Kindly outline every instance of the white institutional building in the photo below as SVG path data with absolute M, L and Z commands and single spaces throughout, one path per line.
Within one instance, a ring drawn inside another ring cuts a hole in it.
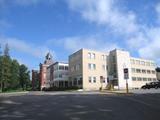
M 128 68 L 129 74 L 128 85 L 130 89 L 135 88 L 139 88 L 143 85 L 149 82 L 158 80 L 157 79 L 156 74 L 155 68 L 156 70 L 156 65 L 154 61 L 131 57 L 128 51 L 120 50 L 116 49 L 109 52 L 108 53 L 95 51 L 86 49 L 80 49 L 80 50 L 76 52 L 69 56 L 69 86 L 76 86 L 85 90 L 97 90 L 101 88 L 106 89 L 104 88 L 109 88 L 113 84 L 114 88 L 121 89 L 125 89 L 126 87 L 126 81 L 124 78 L 124 68 Z

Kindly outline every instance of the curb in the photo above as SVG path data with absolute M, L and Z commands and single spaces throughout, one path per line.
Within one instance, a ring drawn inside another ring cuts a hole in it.
M 14 96 L 25 95 L 30 92 L 28 91 L 24 91 L 26 92 L 18 92 L 6 93 L 0 93 L 0 96 L 6 97 L 5 96 L 7 97 L 8 96 Z

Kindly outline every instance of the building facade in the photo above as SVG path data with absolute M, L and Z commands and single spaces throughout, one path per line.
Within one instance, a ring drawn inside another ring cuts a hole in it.
M 47 77 L 48 73 L 46 72 L 48 72 L 47 69 L 52 63 L 53 65 L 52 55 L 49 53 L 48 52 L 45 58 L 45 60 L 43 64 L 41 62 L 40 65 L 40 89 L 43 90 L 43 88 L 49 88 L 50 86 L 50 80 L 47 79 Z
M 32 90 L 39 90 L 40 86 L 40 76 L 39 78 L 40 75 L 38 70 L 32 70 Z
M 108 54 L 95 51 L 83 49 L 82 49 L 69 56 L 69 80 L 70 86 L 76 86 L 80 88 L 82 88 L 86 90 L 91 90 L 89 89 L 95 90 L 101 88 L 99 87 L 106 88 L 107 84 L 108 74 L 108 59 Z
M 130 56 L 129 52 L 122 50 L 116 50 L 118 49 L 113 50 L 108 53 L 101 52 L 90 50 L 84 49 L 82 49 L 78 51 L 69 56 L 69 85 L 72 86 L 77 86 L 84 89 L 85 90 L 97 90 L 101 88 L 105 89 L 111 85 L 118 89 L 125 89 L 126 87 L 126 81 L 124 78 L 124 68 L 128 68 L 128 73 L 129 71 L 127 82 L 130 89 L 135 88 L 139 88 L 143 85 L 149 82 L 157 80 L 156 75 L 155 69 L 156 67 L 154 61 L 141 59 L 137 58 L 134 58 Z

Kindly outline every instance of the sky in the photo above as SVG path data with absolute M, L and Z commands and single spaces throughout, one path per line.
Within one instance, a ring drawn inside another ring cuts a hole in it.
M 129 51 L 131 56 L 149 59 L 156 61 L 157 65 L 160 65 L 160 0 L 0 0 L 0 43 L 2 47 L 8 42 L 10 49 L 10 55 L 13 59 L 17 59 L 21 64 L 25 64 L 31 69 L 38 69 L 39 63 L 44 61 L 45 56 L 47 52 L 53 53 L 53 60 L 56 61 L 68 62 L 68 56 L 79 49 L 84 48 L 106 52 L 108 52 L 116 48 L 119 49 L 123 49 Z

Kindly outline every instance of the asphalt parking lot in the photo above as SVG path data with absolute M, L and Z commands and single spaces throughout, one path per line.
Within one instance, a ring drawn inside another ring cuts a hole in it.
M 108 94 L 100 94 L 95 92 L 90 94 L 90 93 L 85 94 L 83 93 L 75 92 L 72 94 L 65 92 L 51 93 L 53 92 L 46 93 L 35 92 L 17 96 L 16 95 L 12 96 L 0 96 L 0 120 L 160 120 L 159 112 L 160 114 L 160 94 L 134 94 L 128 95 Z
M 156 89 L 152 88 L 153 89 L 139 89 L 131 90 L 129 91 L 135 94 L 152 94 L 159 93 L 160 95 L 160 89 Z

